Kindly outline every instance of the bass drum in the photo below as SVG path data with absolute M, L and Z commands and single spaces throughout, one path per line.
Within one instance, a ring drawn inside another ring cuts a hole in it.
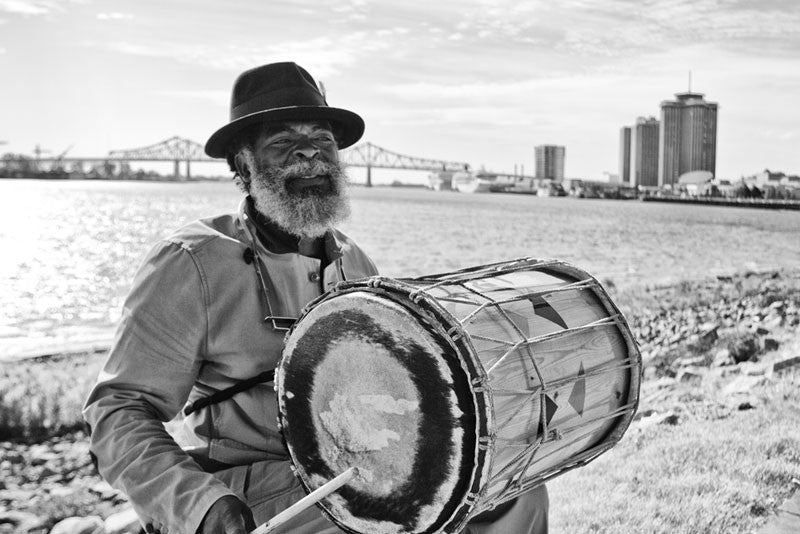
M 276 378 L 281 427 L 298 478 L 309 493 L 352 466 L 358 467 L 360 476 L 320 503 L 327 516 L 346 532 L 378 534 L 457 532 L 474 516 L 499 505 L 572 468 L 584 465 L 617 443 L 632 420 L 638 402 L 641 357 L 624 318 L 597 281 L 582 270 L 562 262 L 523 259 L 402 281 L 379 277 L 344 283 L 310 304 L 288 335 Z

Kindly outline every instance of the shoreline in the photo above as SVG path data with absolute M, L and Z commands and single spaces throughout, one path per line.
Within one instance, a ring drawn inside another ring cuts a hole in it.
M 667 197 L 651 196 L 642 196 L 639 201 L 646 202 L 654 202 L 705 205 L 714 206 L 737 207 L 782 210 L 800 210 L 800 200 L 766 199 L 736 199 L 709 197 L 704 198 L 700 197 L 694 198 Z

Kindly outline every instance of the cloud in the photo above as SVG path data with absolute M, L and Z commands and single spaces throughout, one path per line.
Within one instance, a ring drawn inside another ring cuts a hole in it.
M 408 31 L 402 28 L 389 30 L 368 31 L 337 35 L 335 38 L 325 36 L 299 41 L 286 41 L 267 46 L 235 44 L 222 45 L 191 44 L 166 42 L 133 43 L 124 41 L 111 43 L 85 43 L 90 46 L 105 46 L 119 53 L 141 56 L 167 58 L 183 63 L 194 64 L 222 70 L 240 70 L 271 62 L 292 60 L 301 64 L 319 77 L 326 77 L 337 73 L 340 69 L 352 66 L 362 57 L 375 54 L 392 47 L 393 39 L 387 38 L 387 34 L 401 35 Z
M 544 49 L 582 57 L 629 57 L 639 52 L 667 50 L 689 44 L 713 43 L 732 49 L 743 49 L 773 53 L 776 49 L 784 53 L 797 50 L 800 43 L 800 12 L 792 4 L 776 0 L 724 2 L 720 0 L 605 0 L 601 2 L 586 0 L 563 0 L 558 2 L 505 0 L 475 0 L 462 3 L 460 19 L 451 22 L 451 32 L 459 32 L 467 41 L 477 44 L 490 42 L 503 43 L 507 46 L 533 44 Z
M 109 13 L 99 13 L 95 16 L 99 20 L 128 20 L 133 18 L 133 15 L 129 13 L 113 12 Z
M 73 3 L 85 3 L 85 0 L 0 0 L 0 12 L 4 12 L 26 16 L 35 16 L 46 15 L 58 11 L 64 11 L 64 4 Z

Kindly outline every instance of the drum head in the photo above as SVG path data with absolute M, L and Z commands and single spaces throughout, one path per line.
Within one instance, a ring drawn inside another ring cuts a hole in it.
M 313 307 L 290 332 L 276 379 L 283 435 L 301 481 L 310 492 L 353 465 L 359 468 L 360 476 L 320 504 L 329 516 L 344 530 L 377 533 L 432 533 L 465 514 L 463 500 L 469 491 L 476 467 L 475 405 L 468 378 L 451 343 L 413 311 L 412 301 L 364 290 L 336 294 Z

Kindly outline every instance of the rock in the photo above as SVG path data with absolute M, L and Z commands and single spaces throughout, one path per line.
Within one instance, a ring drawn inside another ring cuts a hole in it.
M 718 339 L 718 332 L 720 325 L 712 322 L 708 322 L 703 324 L 700 328 L 700 332 L 699 336 L 702 343 L 710 345 Z
M 48 465 L 44 465 L 40 472 L 38 474 L 38 481 L 41 482 L 45 480 L 46 478 L 51 477 L 55 475 L 59 475 L 59 473 Z
M 78 493 L 79 489 L 75 487 L 57 485 L 49 489 L 49 496 L 57 498 L 68 498 Z
M 11 532 L 18 533 L 23 533 L 38 529 L 44 525 L 45 519 L 40 518 L 33 514 L 20 511 L 5 511 L 0 508 L 0 531 L 6 525 L 10 525 L 12 528 Z
M 702 383 L 704 376 L 700 369 L 696 367 L 688 367 L 680 370 L 678 373 L 676 378 L 678 382 L 686 384 L 694 384 L 696 385 Z
M 21 452 L 15 451 L 10 451 L 5 453 L 3 457 L 4 461 L 8 461 L 13 465 L 21 464 L 25 461 L 25 457 Z
M 705 356 L 696 356 L 694 357 L 683 357 L 676 360 L 673 364 L 673 366 L 678 367 L 692 367 L 701 366 L 705 365 Z
M 138 517 L 132 508 L 129 508 L 107 517 L 105 521 L 105 530 L 107 534 L 139 534 L 141 527 Z
M 670 411 L 663 413 L 655 413 L 652 415 L 642 418 L 639 423 L 640 428 L 659 425 L 675 425 L 678 423 L 679 419 L 678 415 L 672 411 Z
M 103 520 L 98 516 L 88 516 L 86 517 L 69 517 L 59 522 L 51 529 L 49 534 L 105 534 L 105 528 Z
M 768 352 L 779 349 L 780 344 L 776 339 L 769 337 L 763 337 L 762 340 L 763 351 Z
M 741 411 L 752 410 L 750 409 L 755 409 L 756 407 L 750 400 L 746 400 L 741 402 L 737 405 L 737 410 Z
M 749 376 L 762 376 L 768 374 L 768 365 L 762 363 L 746 361 L 747 362 L 741 362 L 738 366 L 741 372 L 741 374 Z
M 0 490 L 0 501 L 19 502 L 25 502 L 31 499 L 37 493 L 34 491 L 22 489 L 6 489 L 4 490 Z
M 758 345 L 756 336 L 746 334 L 730 341 L 727 347 L 734 362 L 738 363 L 739 362 L 751 360 L 756 358 L 758 351 Z
M 779 300 L 771 303 L 769 307 L 770 309 L 780 311 L 784 309 L 785 307 L 785 302 L 781 300 Z
M 734 363 L 729 350 L 727 349 L 720 349 L 715 355 L 712 365 L 714 367 L 719 367 L 731 365 Z
M 787 357 L 780 360 L 776 361 L 772 364 L 772 372 L 780 372 L 795 367 L 800 366 L 800 356 L 790 356 L 792 357 Z
M 104 481 L 100 481 L 90 487 L 90 491 L 100 496 L 101 499 L 106 500 L 112 500 L 122 495 L 120 492 L 111 487 L 108 483 Z
M 747 394 L 751 393 L 752 389 L 765 384 L 769 382 L 769 379 L 765 376 L 752 376 L 742 375 L 732 380 L 723 390 L 723 394 L 728 395 Z

